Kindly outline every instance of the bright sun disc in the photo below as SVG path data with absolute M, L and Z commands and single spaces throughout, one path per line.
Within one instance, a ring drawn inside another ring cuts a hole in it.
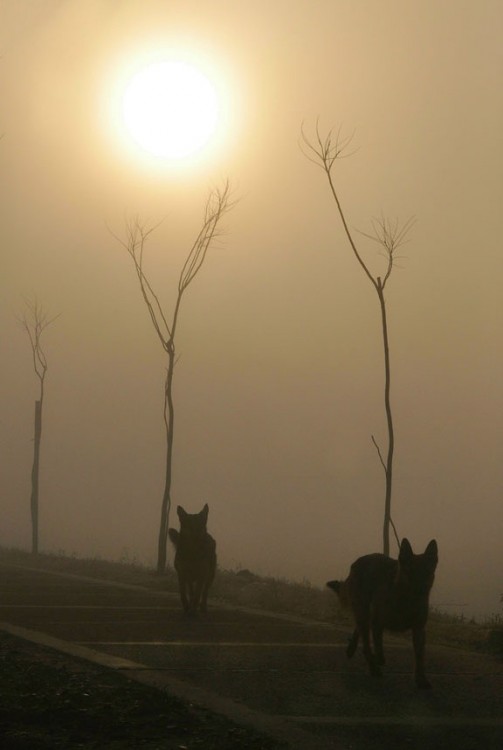
M 141 148 L 157 157 L 171 159 L 180 159 L 197 151 L 206 144 L 214 132 L 218 121 L 218 103 L 215 89 L 209 80 L 197 68 L 180 61 L 166 61 L 149 65 L 135 75 L 125 90 L 122 101 L 122 109 L 124 121 L 132 137 Z

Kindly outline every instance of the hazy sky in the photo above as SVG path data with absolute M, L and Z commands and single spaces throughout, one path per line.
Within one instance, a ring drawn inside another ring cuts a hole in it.
M 372 216 L 417 217 L 402 259 L 387 286 L 396 440 L 393 516 L 399 532 L 421 550 L 433 536 L 439 541 L 440 559 L 434 602 L 442 606 L 467 604 L 465 611 L 501 612 L 502 575 L 503 255 L 501 251 L 503 6 L 499 0 L 259 0 L 255 2 L 112 0 L 3 0 L 0 4 L 0 182 L 1 510 L 0 543 L 29 547 L 29 505 L 34 401 L 37 393 L 28 340 L 15 319 L 33 293 L 52 314 L 62 313 L 43 337 L 48 360 L 41 475 L 41 548 L 154 562 L 164 472 L 163 391 L 165 360 L 139 293 L 131 263 L 106 226 L 121 234 L 125 216 L 137 213 L 148 222 L 163 221 L 147 245 L 147 270 L 168 311 L 172 308 L 180 267 L 198 229 L 209 187 L 229 177 L 240 200 L 225 222 L 225 231 L 184 300 L 177 340 L 175 454 L 173 500 L 193 512 L 210 503 L 209 526 L 218 543 L 220 564 L 316 583 L 345 574 L 355 556 L 380 549 L 385 479 L 370 434 L 385 446 L 382 345 L 377 297 L 348 248 L 322 173 L 304 157 L 298 145 L 301 123 L 312 134 L 318 116 L 322 130 L 335 126 L 354 136 L 355 155 L 338 163 L 335 178 L 350 226 L 368 232 Z M 204 67 L 214 78 L 225 103 L 224 128 L 204 152 L 175 167 L 141 157 L 110 113 L 121 83 L 142 60 L 175 50 Z M 362 253 L 376 274 L 384 263 L 376 246 L 357 235 Z

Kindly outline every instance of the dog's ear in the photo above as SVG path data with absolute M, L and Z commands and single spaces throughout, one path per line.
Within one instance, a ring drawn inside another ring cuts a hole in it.
M 399 557 L 399 562 L 406 563 L 412 559 L 413 555 L 413 551 L 410 543 L 407 538 L 403 538 L 400 546 Z
M 425 556 L 431 564 L 433 568 L 437 566 L 438 560 L 438 548 L 436 540 L 432 539 L 428 544 L 424 553 Z
M 208 504 L 206 503 L 200 513 L 205 523 L 206 523 L 208 518 L 209 508 Z
M 177 513 L 180 520 L 181 522 L 187 515 L 187 514 L 185 510 L 184 510 L 182 506 L 178 505 L 177 508 Z

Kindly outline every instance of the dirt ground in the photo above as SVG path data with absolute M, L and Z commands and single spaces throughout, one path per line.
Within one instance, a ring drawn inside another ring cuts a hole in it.
M 287 747 L 276 741 L 235 725 L 226 719 L 189 705 L 161 691 L 133 682 L 112 671 L 0 633 L 0 746 L 6 750 L 71 750 L 79 748 L 109 750 L 128 748 L 151 750 L 278 750 Z

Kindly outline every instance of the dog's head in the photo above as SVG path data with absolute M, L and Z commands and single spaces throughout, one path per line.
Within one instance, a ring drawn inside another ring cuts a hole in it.
M 422 554 L 414 554 L 410 542 L 405 537 L 401 543 L 398 561 L 399 565 L 398 572 L 399 578 L 407 582 L 417 593 L 429 591 L 433 584 L 435 571 L 438 563 L 438 548 L 436 540 L 431 540 Z
M 209 511 L 209 507 L 206 503 L 200 513 L 190 514 L 185 511 L 182 506 L 177 506 L 177 512 L 180 522 L 180 534 L 196 538 L 206 534 L 206 530 Z

